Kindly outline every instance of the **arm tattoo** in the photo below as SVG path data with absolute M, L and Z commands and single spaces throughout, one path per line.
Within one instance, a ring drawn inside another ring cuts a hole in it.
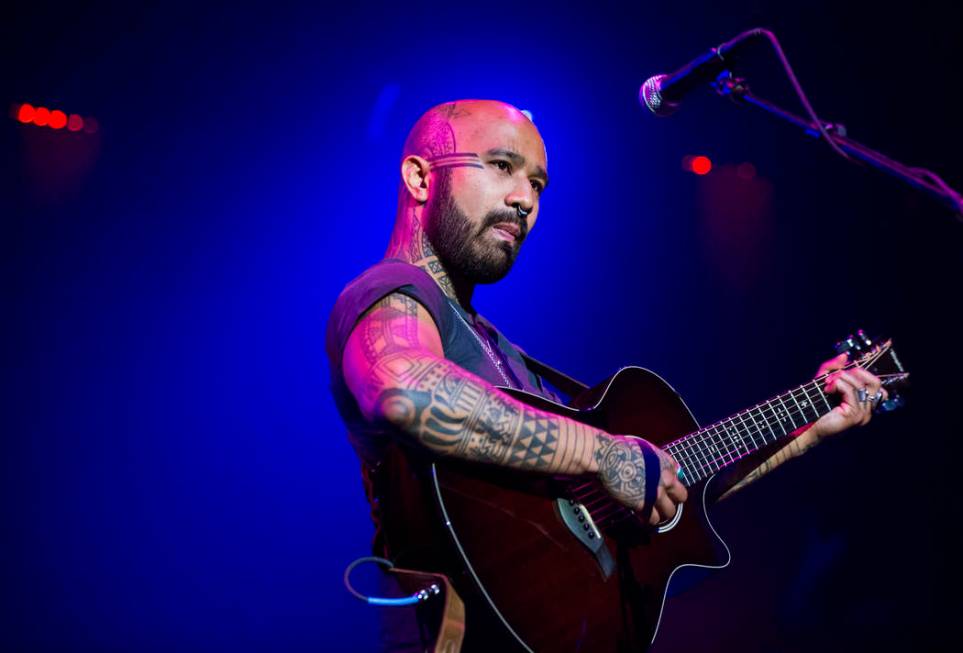
M 407 351 L 383 356 L 375 366 L 371 388 L 382 415 L 391 416 L 391 421 L 418 438 L 421 443 L 439 454 L 518 468 L 571 473 L 580 471 L 577 459 L 589 443 L 579 441 L 588 438 L 591 429 L 568 419 L 532 408 L 512 399 L 449 361 L 416 351 Z
M 395 293 L 379 301 L 366 323 L 361 335 L 365 358 L 370 363 L 375 363 L 381 353 L 391 353 L 418 343 L 417 328 L 417 320 L 418 304 L 416 300 L 400 293 Z
M 570 419 L 532 408 L 496 390 L 492 386 L 453 363 L 420 349 L 417 332 L 417 315 L 420 305 L 409 297 L 396 293 L 380 301 L 359 326 L 363 353 L 369 366 L 364 388 L 364 401 L 377 409 L 375 413 L 416 438 L 424 445 L 438 454 L 517 468 L 563 473 L 578 473 L 588 468 L 596 430 Z
M 629 503 L 642 503 L 645 497 L 646 473 L 644 458 L 640 448 L 633 443 L 603 435 L 597 436 L 599 444 L 594 453 L 594 458 L 599 470 L 599 475 L 604 485 L 619 496 L 622 501 Z
M 802 432 L 790 441 L 788 445 L 783 447 L 757 467 L 752 470 L 719 497 L 719 501 L 725 498 L 754 482 L 789 460 L 803 454 L 815 446 L 818 441 L 807 438 L 801 442 Z

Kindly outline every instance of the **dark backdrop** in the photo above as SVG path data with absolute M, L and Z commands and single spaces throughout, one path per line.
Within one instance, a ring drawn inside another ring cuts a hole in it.
M 29 102 L 96 117 L 97 134 L 56 132 L 4 118 L 0 125 L 5 405 L 0 490 L 3 504 L 1 648 L 12 651 L 372 651 L 373 609 L 352 600 L 340 586 L 343 567 L 368 549 L 371 531 L 354 457 L 329 396 L 322 337 L 326 316 L 342 285 L 383 253 L 393 218 L 399 153 L 407 128 L 428 105 L 458 97 L 500 98 L 532 111 L 547 143 L 552 179 L 538 226 L 510 278 L 476 293 L 480 310 L 525 349 L 593 383 L 630 362 L 656 370 L 677 387 L 702 422 L 722 417 L 808 378 L 839 338 L 858 327 L 893 338 L 915 381 L 908 407 L 812 451 L 718 508 L 715 519 L 734 551 L 734 564 L 671 604 L 656 651 L 799 651 L 918 646 L 932 651 L 944 634 L 958 640 L 957 427 L 961 224 L 939 205 L 834 156 L 826 146 L 764 116 L 700 92 L 674 118 L 659 121 L 638 108 L 638 84 L 751 26 L 775 30 L 819 113 L 847 124 L 851 136 L 908 163 L 929 167 L 962 188 L 959 18 L 943 5 L 815 2 L 788 5 L 742 2 L 449 5 L 369 4 L 331 8 L 316 3 L 186 6 L 73 5 L 7 8 L 2 27 L 3 103 Z M 756 92 L 798 108 L 772 56 L 763 48 L 744 69 Z M 708 154 L 716 167 L 704 178 L 682 171 L 682 157 Z M 735 165 L 753 163 L 755 178 L 739 178 Z

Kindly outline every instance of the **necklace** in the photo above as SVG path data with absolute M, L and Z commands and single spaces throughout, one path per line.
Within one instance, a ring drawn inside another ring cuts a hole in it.
M 514 384 L 510 381 L 503 368 L 503 364 L 495 354 L 487 338 L 483 340 L 476 330 L 467 321 L 455 307 L 449 304 L 456 315 L 475 337 L 504 381 L 507 387 L 514 388 Z

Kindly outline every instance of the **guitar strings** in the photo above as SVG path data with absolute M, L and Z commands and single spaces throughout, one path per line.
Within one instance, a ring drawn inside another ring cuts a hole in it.
M 689 487 L 752 452 L 741 453 L 729 431 L 718 431 L 724 422 L 731 421 L 745 448 L 744 435 L 748 435 L 754 446 L 759 448 L 752 433 L 753 427 L 743 418 L 741 426 L 733 420 L 742 413 L 708 426 L 671 443 L 664 447 L 686 470 Z M 636 514 L 617 502 L 601 487 L 595 486 L 579 500 L 591 513 L 594 506 L 601 506 L 592 518 L 601 525 L 614 513 L 624 512 L 626 517 Z M 808 394 L 814 390 L 822 394 L 818 385 L 828 374 L 786 394 L 793 394 L 802 390 L 810 402 L 813 398 Z M 716 451 L 721 451 L 721 455 L 711 460 L 703 456 L 700 463 L 697 454 L 702 451 L 711 440 Z M 770 406 L 771 417 L 765 417 L 765 409 L 758 413 L 767 420 L 779 417 L 771 402 L 785 395 L 780 395 L 743 413 L 748 413 L 764 405 Z M 795 425 L 794 416 L 806 417 L 802 406 L 789 410 L 783 405 L 783 410 L 790 422 Z M 753 420 L 756 433 L 761 437 L 764 444 L 769 444 L 760 426 Z M 773 443 L 780 438 L 770 426 L 769 431 L 774 437 Z M 592 486 L 597 484 L 589 483 L 578 487 Z M 699 466 L 699 470 L 694 469 L 693 463 Z M 816 420 L 806 420 L 804 425 Z M 705 469 L 709 469 L 710 473 L 705 475 Z M 713 470 L 713 464 L 719 468 Z
M 698 456 L 710 440 L 718 451 L 718 445 L 723 445 L 724 449 L 727 443 L 725 423 L 730 422 L 745 447 L 744 435 L 749 435 L 754 445 L 758 447 L 753 436 L 753 430 L 762 437 L 764 445 L 768 443 L 762 430 L 753 418 L 753 411 L 766 421 L 766 426 L 774 437 L 774 441 L 779 439 L 769 423 L 773 416 L 784 430 L 772 402 L 778 400 L 791 423 L 795 424 L 793 417 L 800 415 L 805 416 L 804 409 L 798 405 L 795 395 L 801 391 L 808 401 L 812 402 L 814 397 L 809 395 L 814 389 L 817 393 L 816 398 L 820 398 L 829 406 L 821 387 L 823 382 L 832 372 L 820 376 L 810 382 L 790 391 L 694 432 L 667 444 L 664 448 L 675 457 L 677 453 L 689 462 L 697 465 L 699 470 L 692 468 L 684 470 L 690 478 L 696 476 L 692 482 L 697 482 L 718 471 L 726 464 L 725 455 L 729 456 L 729 463 L 734 462 L 733 452 L 738 453 L 738 446 L 728 452 L 724 450 L 719 458 L 710 460 L 704 456 Z M 849 364 L 842 369 L 847 370 L 858 366 L 869 367 L 889 348 L 888 342 L 886 347 L 865 360 Z M 782 398 L 788 396 L 799 409 L 787 409 Z M 735 440 L 729 435 L 728 445 L 735 445 Z M 755 429 L 750 426 L 746 416 L 754 423 Z M 744 426 L 735 422 L 737 417 Z M 720 468 L 712 471 L 713 464 Z M 767 417 L 766 408 L 770 411 L 771 415 Z M 710 470 L 709 474 L 704 473 L 706 469 Z M 692 472 L 699 472 L 695 476 Z
M 664 447 L 683 468 L 685 476 L 683 482 L 688 488 L 751 453 L 743 437 L 748 435 L 756 451 L 762 448 L 756 443 L 753 431 L 762 438 L 763 446 L 769 444 L 762 429 L 753 417 L 752 412 L 757 411 L 776 442 L 779 438 L 769 422 L 774 417 L 786 436 L 785 428 L 772 402 L 778 400 L 789 422 L 795 426 L 794 417 L 801 417 L 806 420 L 802 426 L 810 424 L 820 418 L 810 393 L 816 391 L 828 408 L 827 412 L 832 409 L 821 386 L 834 371 L 818 376 L 812 381 L 739 413 L 675 440 Z M 612 525 L 637 514 L 616 501 L 597 483 L 587 482 L 569 489 L 592 514 L 590 506 L 601 506 L 592 517 L 598 525 Z M 870 366 L 890 348 L 888 344 L 863 360 L 844 366 L 843 370 Z M 711 440 L 715 451 L 720 451 L 719 445 L 723 446 L 720 457 L 711 460 L 703 456 L 700 463 L 698 455 Z M 817 413 L 816 419 L 807 419 L 804 406 L 799 404 L 795 396 L 800 391 L 805 397 L 811 410 Z M 733 435 L 723 426 L 727 421 L 731 424 L 746 451 L 741 453 Z M 904 377 L 906 374 L 879 375 L 884 382 Z M 788 409 L 783 398 L 788 396 L 797 407 Z M 771 417 L 767 417 L 765 407 L 770 409 Z M 717 466 L 717 470 L 712 470 L 713 463 Z M 753 422 L 746 421 L 744 414 Z M 695 470 L 693 463 L 701 469 Z
M 806 384 L 709 426 L 666 445 L 665 449 L 689 464 L 694 463 L 699 469 L 685 469 L 693 483 L 698 482 L 727 465 L 751 453 L 745 442 L 745 435 L 749 436 L 756 450 L 760 449 L 753 434 L 761 435 L 764 445 L 769 444 L 764 431 L 755 420 L 754 413 L 764 420 L 764 425 L 774 437 L 773 442 L 779 439 L 771 425 L 773 416 L 786 436 L 783 422 L 772 404 L 778 400 L 789 422 L 797 429 L 794 418 L 801 415 L 805 420 L 804 425 L 812 422 L 806 416 L 807 407 L 799 405 L 796 395 L 801 392 L 811 406 L 807 409 L 816 412 L 814 399 L 820 399 L 831 409 L 822 387 L 823 382 L 832 372 L 820 376 Z M 863 360 L 848 365 L 842 369 L 872 366 L 891 346 L 888 342 L 884 348 Z M 705 450 L 707 442 L 718 452 L 722 445 L 721 456 L 711 459 L 698 455 Z M 884 385 L 891 381 L 903 378 L 905 374 L 880 375 Z M 730 430 L 734 430 L 746 452 L 742 453 Z M 784 397 L 788 398 L 799 409 L 787 409 Z M 726 422 L 732 426 L 727 430 Z M 719 469 L 713 470 L 713 464 Z M 693 471 L 698 472 L 693 478 Z
M 594 495 L 592 503 L 596 505 L 603 504 L 592 516 L 594 521 L 601 526 L 609 526 L 614 525 L 632 517 L 637 517 L 636 513 L 616 501 L 599 486 L 590 490 L 590 494 Z M 699 476 L 688 483 L 687 487 L 696 483 L 749 454 L 751 452 L 741 453 L 736 445 L 735 450 L 723 451 L 720 457 L 712 460 L 704 459 L 708 461 L 706 465 L 711 473 L 704 476 Z M 725 444 L 725 437 L 718 430 L 720 422 L 680 439 L 677 443 L 684 441 L 691 441 L 702 435 L 699 443 L 704 445 L 708 440 L 715 438 L 719 439 L 720 443 Z M 825 379 L 825 375 L 813 382 L 792 391 L 792 394 L 802 390 L 811 401 L 808 393 L 815 389 L 821 393 L 819 383 Z M 755 444 L 755 440 L 750 433 L 754 427 L 744 420 L 742 427 L 733 420 L 733 428 L 740 433 L 740 439 L 743 432 L 748 433 Z M 789 417 L 798 416 L 806 417 L 804 410 L 800 406 L 799 410 L 794 409 L 785 411 Z M 764 443 L 769 444 L 757 423 L 753 422 L 757 432 L 763 439 Z M 892 375 L 882 375 L 889 379 L 905 378 L 905 374 L 896 374 Z M 716 464 L 720 469 L 712 470 L 711 464 Z M 730 436 L 728 443 L 734 445 L 734 439 Z M 804 426 L 816 420 L 805 420 Z M 726 461 L 726 454 L 731 459 Z M 773 442 L 779 440 L 777 435 Z M 698 461 L 698 457 L 690 459 Z M 773 415 L 778 417 L 774 410 Z M 697 444 L 690 447 L 696 448 Z M 812 388 L 806 388 L 811 384 Z M 770 432 L 774 434 L 770 426 Z M 794 424 L 794 420 L 789 420 Z M 666 450 L 670 450 L 667 445 Z
M 703 428 L 665 446 L 666 450 L 674 456 L 683 466 L 690 483 L 698 482 L 745 455 L 751 453 L 745 439 L 747 435 L 756 451 L 770 443 L 765 431 L 768 430 L 773 442 L 792 433 L 786 429 L 785 422 L 789 422 L 795 431 L 802 426 L 796 423 L 796 417 L 803 417 L 803 426 L 813 421 L 807 417 L 806 411 L 815 413 L 818 420 L 820 410 L 816 408 L 816 400 L 822 400 L 829 412 L 832 408 L 820 386 L 822 379 L 817 380 Z M 717 457 L 708 457 L 704 454 L 707 450 L 716 453 Z M 806 398 L 802 405 L 796 396 L 800 394 Z M 755 435 L 760 437 L 763 444 L 758 445 Z M 776 426 L 784 432 L 781 437 L 776 430 Z M 756 420 L 756 415 L 763 421 L 763 427 Z M 784 416 L 780 416 L 780 409 L 776 405 L 777 401 Z

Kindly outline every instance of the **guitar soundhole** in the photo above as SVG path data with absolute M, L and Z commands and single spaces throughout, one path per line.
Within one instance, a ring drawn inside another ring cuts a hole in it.
M 669 531 L 675 527 L 680 521 L 684 508 L 684 504 L 680 504 L 677 509 L 673 518 L 660 523 L 656 527 L 658 533 L 664 533 Z

